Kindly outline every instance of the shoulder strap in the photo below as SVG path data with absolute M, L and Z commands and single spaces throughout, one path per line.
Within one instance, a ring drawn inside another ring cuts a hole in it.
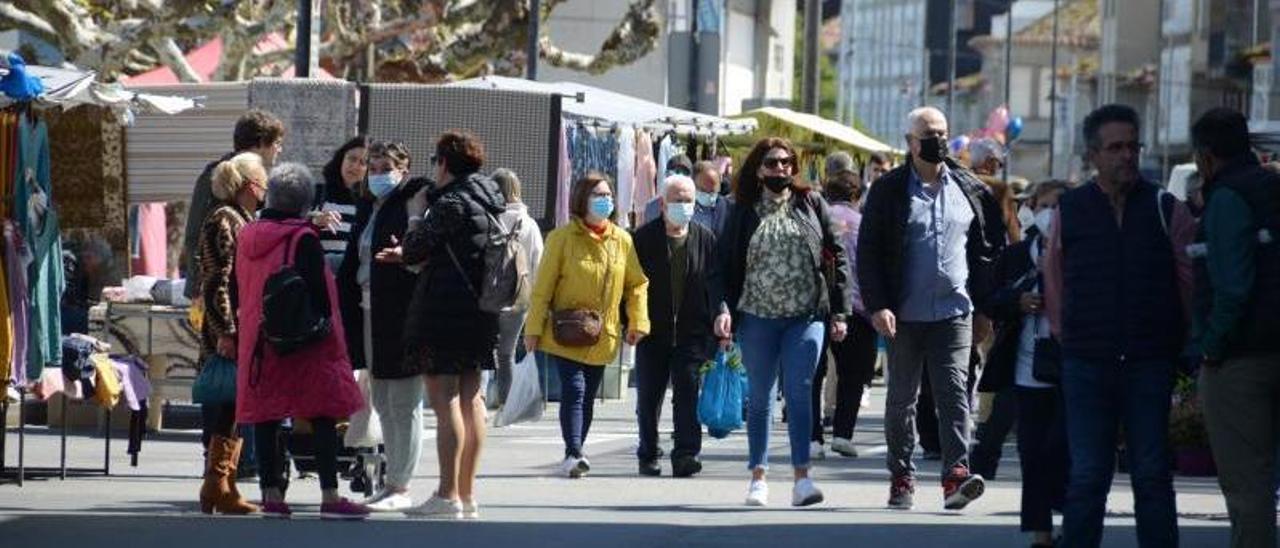
M 295 230 L 289 239 L 289 243 L 285 251 L 285 259 L 282 266 L 288 266 L 293 265 L 296 253 L 296 249 L 299 244 L 302 237 L 306 235 L 306 230 Z
M 1172 220 L 1175 197 L 1165 189 L 1161 188 L 1156 191 L 1157 208 L 1162 227 L 1167 237 L 1171 234 L 1170 227 Z

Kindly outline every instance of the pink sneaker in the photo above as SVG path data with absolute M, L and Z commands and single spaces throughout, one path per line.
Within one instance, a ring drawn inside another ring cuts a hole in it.
M 263 517 L 275 519 L 289 519 L 292 513 L 288 504 L 282 501 L 278 502 L 264 501 L 260 507 Z
M 362 520 L 368 517 L 370 511 L 365 505 L 349 501 L 348 499 L 342 498 L 338 502 L 330 503 L 323 503 L 321 506 L 321 518 L 327 520 Z

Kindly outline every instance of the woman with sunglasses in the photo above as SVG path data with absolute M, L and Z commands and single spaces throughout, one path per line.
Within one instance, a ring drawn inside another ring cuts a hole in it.
M 752 475 L 746 502 L 750 506 L 768 505 L 768 489 L 765 479 L 774 390 L 781 372 L 788 419 L 791 460 L 794 471 L 792 506 L 809 506 L 823 501 L 823 495 L 810 478 L 810 436 L 812 427 L 811 384 L 827 332 L 836 343 L 843 340 L 847 331 L 846 316 L 851 307 L 846 289 L 849 280 L 844 247 L 834 229 L 827 201 L 793 182 L 797 164 L 794 148 L 785 139 L 767 138 L 757 143 L 747 157 L 735 185 L 736 202 L 720 242 L 724 304 L 715 324 L 715 334 L 726 342 L 736 330 L 749 377 L 748 413 L 749 469 Z

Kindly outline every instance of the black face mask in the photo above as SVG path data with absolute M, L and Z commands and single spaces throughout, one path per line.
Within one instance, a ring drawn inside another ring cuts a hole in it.
M 767 176 L 762 179 L 763 185 L 776 195 L 780 193 L 791 185 L 791 177 L 783 176 Z
M 947 152 L 947 144 L 941 138 L 935 137 L 923 138 L 919 140 L 920 150 L 919 157 L 926 162 L 933 164 L 938 164 L 943 162 Z

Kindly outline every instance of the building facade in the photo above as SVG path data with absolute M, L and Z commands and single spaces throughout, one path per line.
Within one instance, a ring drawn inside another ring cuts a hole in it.
M 789 104 L 792 96 L 797 12 L 794 0 L 669 0 L 659 3 L 664 29 L 655 50 L 630 65 L 615 68 L 599 76 L 542 65 L 537 78 L 542 81 L 574 81 L 656 102 L 711 114 L 732 115 L 760 105 Z M 633 0 L 593 0 L 589 2 L 567 2 L 558 7 L 547 23 L 546 34 L 555 43 L 568 51 L 595 52 L 621 19 Z

